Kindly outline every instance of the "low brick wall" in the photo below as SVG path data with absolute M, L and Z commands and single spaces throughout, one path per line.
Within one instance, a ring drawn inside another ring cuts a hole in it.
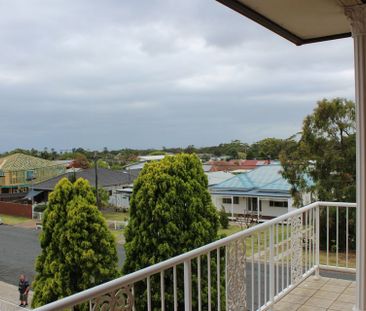
M 4 214 L 7 215 L 24 217 L 32 219 L 32 206 L 29 204 L 24 204 L 5 202 L 1 202 L 0 200 L 0 214 Z

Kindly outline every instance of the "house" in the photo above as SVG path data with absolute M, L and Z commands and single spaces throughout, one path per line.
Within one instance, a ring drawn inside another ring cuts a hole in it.
M 229 179 L 211 187 L 210 190 L 215 206 L 219 209 L 224 208 L 227 213 L 231 214 L 232 217 L 242 215 L 252 214 L 257 216 L 257 218 L 271 218 L 279 216 L 291 211 L 294 208 L 291 196 L 291 185 L 282 177 L 281 172 L 282 166 L 279 164 L 272 164 L 259 167 L 251 171 L 237 175 Z M 303 194 L 304 205 L 310 203 L 311 199 L 310 194 Z
M 15 153 L 0 159 L 0 194 L 8 195 L 28 192 L 29 188 L 31 188 L 33 184 L 38 183 L 62 174 L 67 170 L 64 164 L 59 162 L 46 160 L 44 159 L 31 156 L 20 153 Z
M 130 199 L 132 195 L 133 191 L 133 187 L 126 187 L 124 188 L 116 189 L 116 191 L 110 196 L 109 203 L 115 207 L 117 209 L 128 210 L 130 206 Z
M 142 162 L 159 161 L 165 158 L 166 155 L 147 155 L 145 156 L 138 156 L 139 161 Z
M 125 167 L 126 170 L 131 171 L 138 171 L 142 170 L 142 169 L 146 163 L 155 161 L 159 161 L 165 158 L 166 155 L 148 155 L 146 156 L 138 156 L 138 161 L 127 165 Z
M 98 186 L 104 189 L 112 196 L 116 193 L 118 189 L 129 187 L 137 176 L 132 173 L 128 171 L 112 170 L 110 169 L 98 168 Z M 88 169 L 66 173 L 34 185 L 33 189 L 37 194 L 37 202 L 47 201 L 49 193 L 53 191 L 58 182 L 63 178 L 71 178 L 76 179 L 81 178 L 86 179 L 93 188 L 96 184 L 96 174 L 94 168 L 90 168 Z

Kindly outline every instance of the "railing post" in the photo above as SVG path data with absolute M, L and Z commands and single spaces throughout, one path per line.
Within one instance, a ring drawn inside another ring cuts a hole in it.
M 191 262 L 190 260 L 186 260 L 185 262 L 184 260 L 184 297 L 185 311 L 192 311 L 192 291 L 191 272 Z
M 270 228 L 269 237 L 270 237 L 269 242 L 269 299 L 270 303 L 274 303 L 275 289 L 275 282 L 274 263 L 274 226 L 273 224 Z
M 316 230 L 315 242 L 316 246 L 315 251 L 316 251 L 315 258 L 315 265 L 316 263 L 315 271 L 315 275 L 316 279 L 319 279 L 320 275 L 319 276 L 320 258 L 320 207 L 318 203 L 315 210 L 316 214 L 315 226 L 316 226 L 315 230 Z

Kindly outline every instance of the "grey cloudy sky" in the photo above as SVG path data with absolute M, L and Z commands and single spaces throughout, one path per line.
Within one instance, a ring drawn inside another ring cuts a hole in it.
M 299 130 L 304 116 L 310 113 L 318 100 L 327 97 L 354 97 L 352 39 L 347 39 L 307 46 L 297 47 L 225 7 L 213 0 L 102 0 L 0 0 L 0 151 L 21 147 L 68 149 L 73 147 L 100 148 L 183 146 L 190 144 L 204 146 L 237 139 L 250 143 L 266 137 L 287 137 Z

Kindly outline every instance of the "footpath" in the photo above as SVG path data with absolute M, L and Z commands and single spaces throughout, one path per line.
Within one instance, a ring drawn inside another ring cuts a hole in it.
M 18 289 L 16 286 L 0 281 L 0 310 L 3 311 L 18 311 L 28 309 L 29 311 L 30 307 L 25 308 L 19 307 L 19 294 Z M 32 300 L 33 292 L 29 292 L 28 300 L 29 304 Z

